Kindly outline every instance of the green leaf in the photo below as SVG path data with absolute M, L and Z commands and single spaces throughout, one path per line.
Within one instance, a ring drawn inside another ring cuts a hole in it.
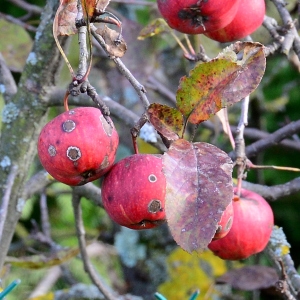
M 157 18 L 151 22 L 145 27 L 142 29 L 138 37 L 139 40 L 143 40 L 152 36 L 160 34 L 164 32 L 168 32 L 170 31 L 170 27 L 167 25 L 166 21 L 162 18 Z
M 265 71 L 266 61 L 262 44 L 257 43 L 243 42 L 237 42 L 224 50 L 218 57 L 208 62 L 202 63 L 198 65 L 190 72 L 188 77 L 184 76 L 181 80 L 176 96 L 177 102 L 177 106 L 184 116 L 188 118 L 188 121 L 194 124 L 198 124 L 208 119 L 222 108 L 232 105 L 248 95 L 256 89 L 262 78 Z
M 31 50 L 32 46 L 32 41 L 29 34 L 24 28 L 20 26 L 6 21 L 0 18 L 0 41 L 1 39 L 0 47 L 0 51 L 2 54 L 8 67 L 14 71 L 21 72 L 25 64 L 27 58 Z
M 149 106 L 148 111 L 149 120 L 156 130 L 166 138 L 169 140 L 176 140 L 183 134 L 184 120 L 182 115 L 176 108 L 172 108 L 168 106 L 156 103 L 154 103 Z
M 233 163 L 227 154 L 215 146 L 207 143 L 191 143 L 183 139 L 178 139 L 172 143 L 169 149 L 163 156 L 163 171 L 167 179 L 165 211 L 166 209 L 166 217 L 172 236 L 179 246 L 188 252 L 204 250 L 213 238 L 218 224 L 225 209 L 232 200 L 233 195 L 232 176 Z

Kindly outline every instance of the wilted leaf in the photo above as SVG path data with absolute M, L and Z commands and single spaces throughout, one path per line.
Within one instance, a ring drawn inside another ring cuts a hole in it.
M 234 269 L 229 271 L 220 277 L 215 281 L 218 283 L 226 283 L 230 285 L 236 289 L 249 291 L 253 290 L 262 289 L 268 288 L 274 285 L 279 279 L 278 275 L 275 269 L 270 267 L 257 265 L 251 266 L 246 266 L 239 269 Z
M 170 27 L 167 25 L 166 21 L 162 18 L 158 18 L 149 23 L 148 25 L 141 30 L 139 35 L 138 38 L 140 40 L 144 40 L 144 39 L 161 33 L 170 31 Z
M 0 51 L 3 56 L 8 67 L 12 70 L 18 72 L 22 71 L 29 53 L 30 53 L 32 46 L 32 41 L 27 31 L 21 26 L 14 24 L 3 19 L 0 19 Z
M 77 247 L 75 248 L 63 249 L 49 256 L 43 255 L 44 254 L 38 255 L 34 255 L 26 257 L 17 258 L 13 257 L 7 257 L 6 259 L 6 263 L 10 263 L 10 264 L 15 266 L 24 268 L 33 269 L 47 268 L 52 266 L 59 265 L 67 261 L 79 254 L 79 248 Z
M 106 45 L 106 49 L 112 57 L 122 57 L 125 53 L 127 49 L 127 46 L 124 39 L 123 38 L 118 32 L 109 28 L 105 25 L 104 26 L 97 28 L 96 32 L 105 40 Z
M 183 117 L 181 113 L 177 109 L 164 105 L 156 103 L 152 103 L 148 109 L 148 113 L 150 121 L 157 131 L 169 140 L 175 140 L 179 138 L 182 134 L 184 123 Z
M 229 106 L 245 97 L 255 90 L 261 80 L 265 70 L 266 61 L 262 44 L 257 43 L 243 42 L 237 42 L 232 46 L 227 48 L 216 58 L 208 62 L 199 64 L 190 72 L 188 77 L 184 76 L 181 80 L 176 96 L 178 108 L 188 119 L 192 124 L 198 124 L 204 121 L 224 107 Z
M 69 36 L 70 35 L 77 33 L 77 29 L 75 25 L 75 20 L 77 16 L 78 11 L 77 8 L 77 0 L 61 0 L 60 6 L 59 7 L 56 13 L 55 19 L 53 25 L 53 32 L 56 36 L 65 35 Z
M 232 171 L 233 165 L 231 160 L 227 154 L 218 148 L 208 143 L 191 143 L 183 139 L 179 139 L 172 143 L 170 147 L 163 157 L 163 171 L 167 179 L 166 208 L 166 216 L 171 234 L 178 245 L 188 252 L 196 251 L 200 251 L 206 248 L 214 235 L 219 221 L 223 212 L 232 199 L 233 195 L 232 178 Z

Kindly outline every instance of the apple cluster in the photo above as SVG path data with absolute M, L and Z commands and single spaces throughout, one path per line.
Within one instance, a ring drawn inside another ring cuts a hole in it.
M 212 39 L 221 42 L 229 42 L 244 38 L 255 31 L 262 23 L 265 15 L 265 0 L 254 0 L 250 1 L 246 0 L 163 0 L 157 0 L 158 8 L 162 16 L 166 21 L 170 27 L 180 32 L 188 34 L 203 34 Z
M 163 156 L 151 154 L 133 154 L 114 163 L 119 141 L 119 137 L 112 121 L 104 117 L 99 109 L 91 107 L 79 107 L 64 112 L 53 119 L 45 125 L 40 134 L 38 141 L 38 155 L 43 166 L 57 181 L 73 186 L 82 185 L 88 182 L 93 181 L 103 176 L 102 189 L 101 188 L 103 206 L 111 219 L 122 226 L 137 230 L 154 228 L 166 221 L 165 206 L 167 181 L 163 171 Z M 242 189 L 240 197 L 235 196 L 223 213 L 218 224 L 213 238 L 208 247 L 216 255 L 224 259 L 233 260 L 244 259 L 263 250 L 268 243 L 274 223 L 273 211 L 264 198 L 254 192 Z M 234 192 L 238 192 L 235 187 Z

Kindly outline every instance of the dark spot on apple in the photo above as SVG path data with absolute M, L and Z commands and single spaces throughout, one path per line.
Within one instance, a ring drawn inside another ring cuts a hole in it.
M 148 211 L 151 213 L 156 213 L 160 211 L 162 211 L 161 201 L 157 200 L 153 200 L 149 202 L 148 207 Z
M 67 152 L 67 156 L 70 160 L 75 161 L 77 161 L 81 156 L 81 152 L 79 148 L 74 146 L 70 146 L 69 148 L 68 146 Z
M 114 199 L 115 198 L 111 195 L 108 195 L 107 200 L 111 203 Z
M 209 18 L 206 16 L 201 15 L 201 10 L 198 8 L 200 7 L 188 7 L 190 8 L 185 8 L 179 11 L 178 14 L 179 19 L 184 20 L 191 20 L 191 25 L 197 27 L 202 26 L 204 29 L 205 31 L 205 22 L 207 22 Z
M 66 132 L 71 132 L 75 129 L 76 125 L 74 121 L 72 120 L 65 120 L 67 121 L 63 122 L 62 127 L 63 131 Z
M 51 157 L 54 157 L 56 154 L 56 148 L 52 145 L 51 144 L 48 148 L 48 152 Z
M 148 180 L 152 183 L 156 182 L 157 181 L 157 177 L 153 174 L 151 174 L 148 176 Z
M 94 169 L 90 169 L 92 170 L 88 170 L 82 173 L 81 176 L 86 179 L 87 179 L 95 175 L 95 173 L 96 173 Z

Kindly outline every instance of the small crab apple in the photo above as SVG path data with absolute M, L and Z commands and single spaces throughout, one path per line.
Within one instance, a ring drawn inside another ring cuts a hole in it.
M 119 141 L 118 133 L 115 129 L 112 120 L 108 123 L 99 109 L 91 107 L 79 107 L 65 112 L 59 115 L 45 125 L 40 134 L 38 141 L 38 155 L 43 166 L 55 179 L 61 182 L 72 186 L 81 185 L 97 179 L 106 173 L 113 165 Z
M 225 237 L 229 232 L 232 226 L 234 215 L 232 202 L 230 202 L 223 213 L 221 219 L 218 224 L 218 227 L 215 234 L 213 238 L 213 240 L 216 240 Z
M 166 179 L 162 171 L 162 156 L 149 154 L 136 154 L 126 157 L 115 164 L 110 171 L 104 178 L 102 186 L 102 199 L 104 207 L 111 219 L 123 226 L 133 229 L 147 229 L 155 227 L 159 225 L 165 221 L 165 205 Z
M 232 226 L 228 234 L 224 237 L 220 239 L 212 241 L 207 247 L 216 255 L 223 259 L 230 260 L 236 260 L 245 259 L 254 254 L 261 252 L 266 246 L 270 237 L 274 223 L 274 216 L 271 207 L 265 199 L 259 195 L 251 191 L 242 188 L 240 197 L 234 197 L 233 204 L 234 217 Z
M 206 36 L 214 40 L 221 42 L 230 42 L 244 38 L 249 35 L 253 33 L 262 23 L 264 18 L 265 12 L 265 0 L 254 0 L 250 1 L 246 0 L 240 0 L 238 10 L 235 16 L 231 22 L 226 26 L 216 31 L 210 32 L 205 33 Z
M 239 0 L 163 0 L 157 0 L 158 8 L 162 16 L 166 21 L 170 27 L 180 32 L 190 34 L 199 34 L 216 30 L 223 28 L 233 20 L 233 18 L 237 12 Z

